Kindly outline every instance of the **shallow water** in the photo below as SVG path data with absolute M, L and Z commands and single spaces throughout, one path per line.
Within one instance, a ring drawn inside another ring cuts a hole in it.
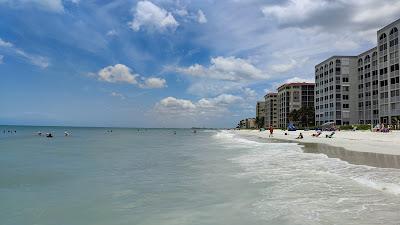
M 16 129 L 16 134 L 0 134 L 0 224 L 65 224 L 84 225 L 137 224 L 141 225 L 154 224 L 304 224 L 398 224 L 400 217 L 400 169 L 378 168 L 352 164 L 321 154 L 304 153 L 299 145 L 292 143 L 265 142 L 235 135 L 228 131 L 199 130 L 195 135 L 190 129 L 171 130 L 165 129 L 119 129 L 97 128 L 29 127 L 0 127 L 0 132 L 4 129 Z M 33 135 L 38 129 L 44 132 L 53 131 L 55 138 L 50 139 Z M 63 136 L 64 129 L 73 134 L 67 138 Z

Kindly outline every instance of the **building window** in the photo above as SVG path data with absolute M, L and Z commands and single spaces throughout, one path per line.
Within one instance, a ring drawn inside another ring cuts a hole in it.
M 396 35 L 398 31 L 399 30 L 395 27 L 391 29 L 390 34 L 391 35 L 395 34 Z
M 399 64 L 394 64 L 396 65 L 392 65 L 390 68 L 390 72 L 398 71 L 399 69 Z
M 391 84 L 398 84 L 399 82 L 399 77 L 394 77 L 396 78 L 391 78 Z

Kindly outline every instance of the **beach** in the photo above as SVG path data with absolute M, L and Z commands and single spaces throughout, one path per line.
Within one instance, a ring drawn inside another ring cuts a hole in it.
M 311 135 L 317 133 L 313 130 L 307 131 L 300 130 L 296 131 L 285 131 L 276 129 L 278 130 L 274 130 L 273 139 L 284 141 L 288 141 L 302 143 L 326 144 L 335 147 L 343 148 L 347 150 L 358 152 L 363 152 L 393 155 L 400 155 L 400 131 L 394 131 L 387 133 L 364 131 L 336 131 L 332 138 L 327 138 L 325 137 L 333 132 L 327 131 L 323 132 L 319 137 L 314 137 Z M 253 136 L 263 138 L 269 138 L 269 132 L 268 130 L 260 132 L 259 130 L 235 130 L 236 133 L 247 136 Z M 296 139 L 302 132 L 304 139 Z

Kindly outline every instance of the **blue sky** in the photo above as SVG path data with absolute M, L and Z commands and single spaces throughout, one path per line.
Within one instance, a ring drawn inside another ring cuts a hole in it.
M 289 81 L 312 81 L 314 65 L 332 55 L 354 55 L 373 47 L 376 41 L 376 30 L 397 19 L 400 14 L 400 2 L 392 0 L 381 1 L 331 0 L 301 0 L 279 1 L 239 0 L 226 1 L 220 0 L 160 0 L 144 1 L 122 0 L 0 0 L 0 124 L 154 127 L 188 127 L 195 126 L 218 127 L 233 127 L 242 117 L 255 117 L 255 102 L 282 83 Z

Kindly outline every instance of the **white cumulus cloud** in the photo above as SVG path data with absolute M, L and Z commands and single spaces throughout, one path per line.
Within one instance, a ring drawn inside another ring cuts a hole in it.
M 13 47 L 13 44 L 9 42 L 5 41 L 4 40 L 0 38 L 0 47 L 9 47 L 9 48 Z
M 207 67 L 197 64 L 184 68 L 178 68 L 176 69 L 179 73 L 196 77 L 208 78 L 217 80 L 232 81 L 240 82 L 241 81 L 246 81 L 267 79 L 268 75 L 246 60 L 240 58 L 232 57 L 216 57 L 211 59 L 211 66 Z
M 293 77 L 294 78 L 292 78 L 288 79 L 283 82 L 284 83 L 304 83 L 302 82 L 309 83 L 313 83 L 316 81 L 311 78 Z
M 290 59 L 289 62 L 286 63 L 276 64 L 271 65 L 271 69 L 273 72 L 280 73 L 284 73 L 293 70 L 294 68 L 303 66 L 309 59 L 308 58 L 304 58 L 300 60 Z
M 113 66 L 109 66 L 102 69 L 98 72 L 99 79 L 103 81 L 114 83 L 125 83 L 136 84 L 138 83 L 136 79 L 139 75 L 132 72 L 130 68 L 125 65 L 121 64 L 117 64 Z
M 130 27 L 135 31 L 139 31 L 142 26 L 144 26 L 161 31 L 169 29 L 174 31 L 179 25 L 179 24 L 175 19 L 171 12 L 169 12 L 162 8 L 156 5 L 149 1 L 139 1 L 136 6 L 136 8 L 134 11 L 134 18 L 132 22 L 130 22 Z
M 184 116 L 188 117 L 209 116 L 221 116 L 221 112 L 228 112 L 228 107 L 234 105 L 243 101 L 244 99 L 242 97 L 229 94 L 222 94 L 213 98 L 202 98 L 197 101 L 193 102 L 189 100 L 183 99 L 178 99 L 174 97 L 168 97 L 163 99 L 157 103 L 154 108 L 156 112 L 160 113 L 164 116 Z
M 144 79 L 144 81 L 140 86 L 143 88 L 162 88 L 166 87 L 166 80 L 162 78 L 151 77 L 149 78 Z
M 104 68 L 97 72 L 97 75 L 99 80 L 111 83 L 126 83 L 136 85 L 141 88 L 147 88 L 151 89 L 156 88 L 162 88 L 167 87 L 166 80 L 162 78 L 152 77 L 147 78 L 135 73 L 132 69 L 127 66 L 123 64 L 117 64 L 113 66 L 108 66 Z M 93 76 L 93 73 L 89 73 L 88 76 Z
M 205 15 L 202 10 L 198 10 L 197 15 L 197 19 L 198 23 L 205 24 L 203 23 L 207 23 L 207 19 Z

